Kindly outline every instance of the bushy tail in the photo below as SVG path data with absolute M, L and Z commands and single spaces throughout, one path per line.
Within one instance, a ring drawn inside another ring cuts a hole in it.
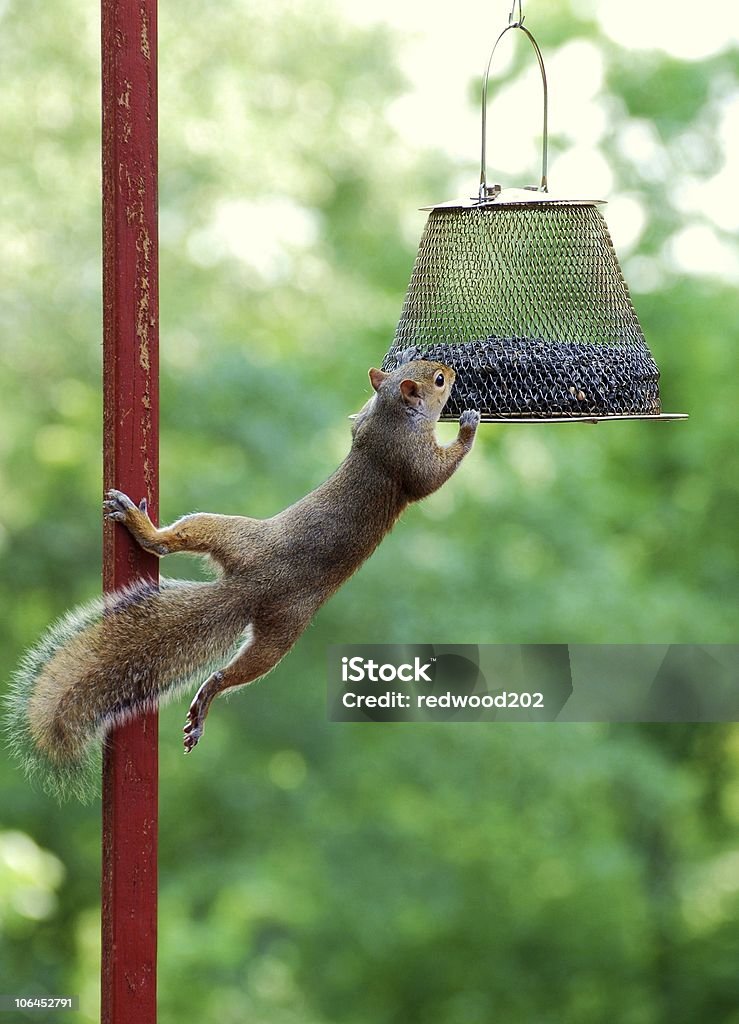
M 224 658 L 234 649 L 246 624 L 243 608 L 221 579 L 208 583 L 162 580 L 160 585 L 143 582 L 93 601 L 66 614 L 24 656 L 13 677 L 4 708 L 4 729 L 10 750 L 30 778 L 59 801 L 74 796 L 86 802 L 100 791 L 101 737 L 115 724 L 153 707 Z
M 82 800 L 90 800 L 97 790 L 96 781 L 100 776 L 101 751 L 99 746 L 92 745 L 84 758 L 65 766 L 55 763 L 37 747 L 31 732 L 28 705 L 37 679 L 56 653 L 77 636 L 101 619 L 104 605 L 102 597 L 69 612 L 50 627 L 38 643 L 26 652 L 12 678 L 4 709 L 4 728 L 9 749 L 31 780 L 40 782 L 43 789 L 61 801 L 69 796 L 75 796 Z

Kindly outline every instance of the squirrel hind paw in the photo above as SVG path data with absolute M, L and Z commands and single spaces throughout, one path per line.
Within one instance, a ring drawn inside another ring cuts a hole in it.
M 103 502 L 103 511 L 107 518 L 114 521 L 125 522 L 132 512 L 138 512 L 139 508 L 135 504 L 125 493 L 112 489 L 106 492 L 106 496 Z
M 202 736 L 203 732 L 203 728 L 202 723 L 196 722 L 194 715 L 189 711 L 185 725 L 183 728 L 184 738 L 183 742 L 185 754 L 191 752 L 198 743 Z

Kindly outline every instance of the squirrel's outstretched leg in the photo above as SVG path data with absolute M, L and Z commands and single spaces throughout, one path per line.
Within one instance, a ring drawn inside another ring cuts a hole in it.
M 464 456 L 471 450 L 480 420 L 480 413 L 475 410 L 465 410 L 459 417 L 459 431 L 457 437 L 449 444 L 442 449 L 448 462 L 455 468 Z
M 474 410 L 464 410 L 460 416 L 459 421 L 459 429 L 457 437 L 446 446 L 439 446 L 438 451 L 442 465 L 440 481 L 437 468 L 434 482 L 434 489 L 438 489 L 441 483 L 452 475 L 473 446 L 478 426 L 480 422 L 480 413 Z
M 168 527 L 156 528 L 148 516 L 146 498 L 142 499 L 138 506 L 124 493 L 116 490 L 108 490 L 103 506 L 107 518 L 123 524 L 143 549 L 160 557 L 175 552 L 189 552 L 211 555 L 226 568 L 233 561 L 238 561 L 238 556 L 243 549 L 243 524 L 252 522 L 241 517 L 202 513 L 196 513 L 185 516 Z
M 431 439 L 428 451 L 423 459 L 416 460 L 408 477 L 407 489 L 413 500 L 424 497 L 438 489 L 456 470 L 473 445 L 480 420 L 479 412 L 472 410 L 466 410 L 460 415 L 458 435 L 452 442 L 444 446 L 438 444 L 433 433 L 433 425 L 429 425 L 428 430 Z
M 302 626 L 297 626 L 294 632 L 283 632 L 279 638 L 269 638 L 252 629 L 250 635 L 232 660 L 223 668 L 213 673 L 199 689 L 190 706 L 183 732 L 185 753 L 189 753 L 198 743 L 204 731 L 204 722 L 213 699 L 226 689 L 243 686 L 258 679 L 274 668 L 291 647 L 302 631 Z

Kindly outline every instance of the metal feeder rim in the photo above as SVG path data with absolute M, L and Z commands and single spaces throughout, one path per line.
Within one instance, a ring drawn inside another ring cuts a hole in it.
M 510 188 L 501 189 L 493 195 L 483 199 L 476 197 L 454 199 L 440 203 L 419 208 L 426 213 L 441 210 L 513 207 L 551 205 L 566 205 L 593 206 L 606 204 L 607 200 L 592 198 L 574 198 L 536 189 L 520 188 Z
M 633 414 L 598 416 L 570 416 L 548 417 L 497 417 L 481 415 L 480 423 L 509 423 L 513 424 L 528 423 L 562 423 L 571 422 L 592 423 L 631 420 L 662 420 L 669 421 L 684 420 L 690 417 L 688 413 L 662 413 L 658 414 Z M 447 417 L 442 416 L 439 422 L 459 422 L 456 417 Z M 354 413 L 346 417 L 351 421 L 356 419 L 360 413 Z
M 481 423 L 529 424 L 536 423 L 566 423 L 571 422 L 588 423 L 609 422 L 629 420 L 655 420 L 674 421 L 687 419 L 690 414 L 682 413 L 661 413 L 659 414 L 632 414 L 597 416 L 586 416 L 530 417 L 519 416 L 509 417 L 481 416 Z M 453 416 L 446 420 L 442 414 L 440 422 L 458 422 Z

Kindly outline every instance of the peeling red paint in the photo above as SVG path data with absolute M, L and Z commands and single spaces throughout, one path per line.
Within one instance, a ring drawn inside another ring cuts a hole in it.
M 117 487 L 139 500 L 146 495 L 152 518 L 158 517 L 158 312 L 156 0 L 101 0 L 103 83 L 103 245 L 104 399 L 104 487 Z M 102 1021 L 106 1024 L 156 1024 L 157 776 L 157 715 L 149 713 L 114 731 L 105 747 L 103 784 L 102 985 Z M 144 554 L 121 528 L 106 523 L 104 534 L 104 588 L 120 587 L 141 576 L 157 579 L 157 559 Z
M 150 60 L 151 54 L 149 39 L 149 23 L 147 10 L 145 5 L 141 4 L 140 8 L 141 26 L 140 46 L 142 55 L 146 60 Z

